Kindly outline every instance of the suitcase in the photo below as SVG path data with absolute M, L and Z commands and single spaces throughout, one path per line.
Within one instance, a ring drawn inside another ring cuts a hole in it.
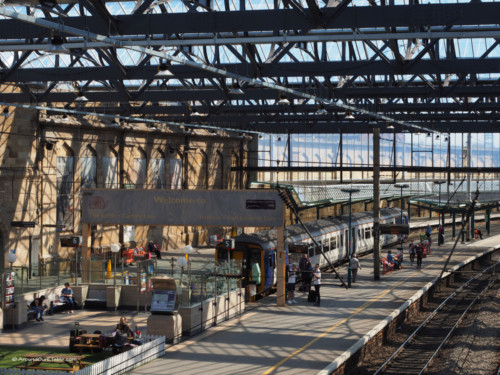
M 317 297 L 316 292 L 315 290 L 310 290 L 310 291 L 308 295 L 308 301 L 311 302 L 316 302 Z

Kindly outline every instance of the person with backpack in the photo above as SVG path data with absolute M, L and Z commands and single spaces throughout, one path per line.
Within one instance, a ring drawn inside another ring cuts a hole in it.
M 47 308 L 47 307 L 44 303 L 44 302 L 46 298 L 43 294 L 41 297 L 35 298 L 33 302 L 31 302 L 30 307 L 32 310 L 36 312 L 36 321 L 41 322 L 39 321 L 44 321 L 43 317 L 44 313 Z

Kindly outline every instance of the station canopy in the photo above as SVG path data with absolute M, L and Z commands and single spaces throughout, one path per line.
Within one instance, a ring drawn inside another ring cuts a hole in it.
M 145 0 L 141 1 L 55 0 L 0 0 L 0 105 L 44 109 L 53 118 L 89 113 L 120 126 L 133 122 L 149 123 L 151 131 L 162 131 L 169 127 L 204 127 L 216 132 L 222 130 L 247 134 L 282 133 L 353 133 L 370 132 L 374 124 L 393 125 L 396 132 L 498 132 L 500 89 L 500 48 L 499 1 L 489 1 L 401 0 L 245 0 L 239 1 L 205 0 Z

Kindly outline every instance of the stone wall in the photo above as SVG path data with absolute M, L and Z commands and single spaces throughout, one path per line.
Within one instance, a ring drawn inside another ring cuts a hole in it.
M 241 150 L 247 147 L 248 139 L 222 132 L 214 133 L 200 129 L 187 131 L 180 127 L 164 127 L 157 131 L 141 123 L 112 125 L 109 120 L 92 116 L 70 117 L 8 107 L 9 116 L 0 117 L 1 138 L 0 147 L 0 246 L 0 269 L 8 266 L 6 258 L 9 249 L 15 249 L 17 257 L 16 266 L 32 266 L 31 273 L 37 275 L 39 262 L 59 257 L 72 258 L 74 247 L 61 247 L 60 238 L 81 235 L 81 194 L 85 182 L 91 187 L 158 189 L 231 189 L 245 187 L 247 177 L 231 172 L 231 166 L 240 163 Z M 112 243 L 125 243 L 126 247 L 145 246 L 150 239 L 156 241 L 165 250 L 183 248 L 186 244 L 204 245 L 210 234 L 226 235 L 231 228 L 171 227 L 136 226 L 134 234 L 127 227 L 114 225 L 93 225 L 91 229 L 91 245 L 95 253 L 107 252 Z M 86 173 L 85 165 L 94 165 L 95 173 Z M 113 170 L 113 179 L 107 171 Z M 14 226 L 11 222 L 22 222 Z

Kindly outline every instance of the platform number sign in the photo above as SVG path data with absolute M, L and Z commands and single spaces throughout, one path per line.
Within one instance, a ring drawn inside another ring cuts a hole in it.
M 233 250 L 235 247 L 235 240 L 233 239 L 224 239 L 222 242 L 223 247 L 229 250 Z

